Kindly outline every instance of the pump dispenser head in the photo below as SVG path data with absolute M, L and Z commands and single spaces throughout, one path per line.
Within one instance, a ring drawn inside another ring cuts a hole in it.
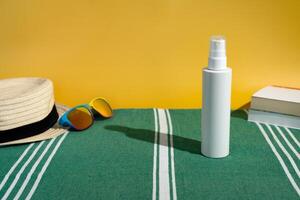
M 212 36 L 210 40 L 210 49 L 208 65 L 208 69 L 213 70 L 219 70 L 226 69 L 227 65 L 226 50 L 226 45 L 225 38 L 222 36 Z

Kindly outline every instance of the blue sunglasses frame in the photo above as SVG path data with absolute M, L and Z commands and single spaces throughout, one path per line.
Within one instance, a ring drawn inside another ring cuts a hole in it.
M 67 111 L 60 117 L 58 122 L 59 124 L 60 125 L 64 127 L 69 127 L 74 130 L 79 130 L 77 129 L 73 126 L 71 122 L 68 118 L 68 114 L 78 108 L 85 108 L 89 111 L 91 115 L 93 120 L 90 126 L 86 128 L 86 129 L 90 127 L 94 122 L 94 115 L 92 109 L 92 107 L 88 104 L 83 104 L 79 105 Z M 83 128 L 82 130 L 84 130 Z

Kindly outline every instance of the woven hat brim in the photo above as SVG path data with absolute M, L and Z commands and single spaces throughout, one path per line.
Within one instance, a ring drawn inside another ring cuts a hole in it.
M 59 126 L 57 122 L 53 127 L 42 133 L 29 137 L 21 139 L 3 143 L 0 143 L 0 146 L 5 146 L 12 145 L 29 143 L 41 141 L 54 138 L 68 132 L 68 130 Z M 56 108 L 59 115 L 60 116 L 64 114 L 69 108 L 68 107 L 61 104 L 56 103 Z

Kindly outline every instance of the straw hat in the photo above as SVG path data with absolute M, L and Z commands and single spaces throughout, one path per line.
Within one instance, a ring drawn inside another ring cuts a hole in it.
M 57 118 L 64 113 L 68 108 L 59 104 L 55 104 L 53 88 L 53 83 L 49 79 L 39 78 L 13 78 L 11 79 L 4 79 L 0 80 L 0 145 L 6 145 L 26 143 L 38 141 L 53 138 L 66 132 L 67 131 L 57 125 Z

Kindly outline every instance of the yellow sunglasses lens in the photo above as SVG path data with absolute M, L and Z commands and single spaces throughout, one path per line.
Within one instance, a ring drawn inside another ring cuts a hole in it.
M 99 98 L 92 100 L 92 102 L 90 104 L 91 107 L 96 111 L 103 117 L 107 118 L 112 117 L 113 113 L 111 108 L 107 101 L 101 98 Z
M 68 116 L 67 116 L 73 127 L 77 130 L 82 130 L 87 128 L 92 125 L 93 121 L 93 117 L 90 112 L 89 112 L 87 108 L 83 107 L 80 107 L 76 108 L 69 113 Z

